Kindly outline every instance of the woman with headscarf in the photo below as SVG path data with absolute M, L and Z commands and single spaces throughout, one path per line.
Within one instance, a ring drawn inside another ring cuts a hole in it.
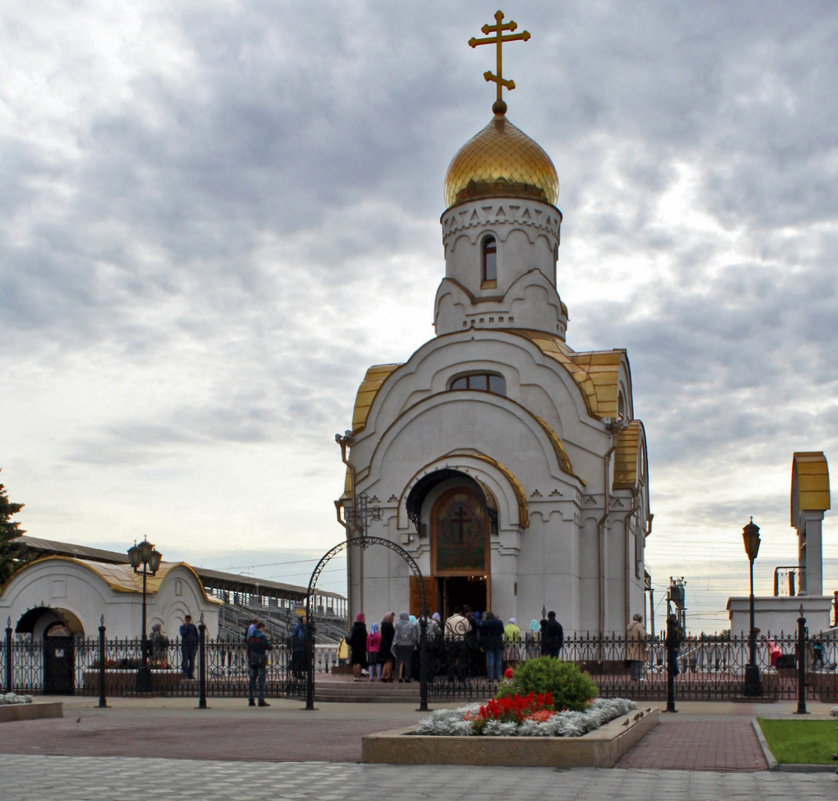
M 362 671 L 366 666 L 366 653 L 367 631 L 365 623 L 365 618 L 363 613 L 358 613 L 350 634 L 349 642 L 351 650 L 351 659 L 354 681 L 360 681 Z
M 412 678 L 412 665 L 413 653 L 418 643 L 416 626 L 410 620 L 410 615 L 406 610 L 399 613 L 399 620 L 395 626 L 392 650 L 396 659 L 396 671 L 399 682 L 410 682 Z
M 381 636 L 378 623 L 372 623 L 370 631 L 367 637 L 367 658 L 369 674 L 369 680 L 373 681 L 381 676 L 381 664 L 378 657 L 380 648 Z
M 383 617 L 380 626 L 381 640 L 379 650 L 379 660 L 382 664 L 382 669 L 381 682 L 392 682 L 392 675 L 394 658 L 392 652 L 392 646 L 394 634 L 394 612 L 388 612 Z
M 525 645 L 527 658 L 535 658 L 540 656 L 540 634 L 541 626 L 538 620 L 532 619 L 525 633 Z

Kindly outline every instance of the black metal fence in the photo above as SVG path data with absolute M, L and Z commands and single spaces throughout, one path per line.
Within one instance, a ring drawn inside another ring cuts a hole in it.
M 33 638 L 7 630 L 0 657 L 0 677 L 4 690 L 30 694 L 136 695 L 137 672 L 142 660 L 140 639 Z M 796 635 L 759 635 L 756 650 L 763 700 L 808 700 L 838 701 L 838 642 Z M 634 643 L 621 636 L 603 637 L 583 634 L 566 637 L 559 658 L 575 663 L 591 675 L 603 697 L 627 697 L 639 700 L 667 699 L 668 659 L 663 639 L 646 640 L 639 644 L 646 656 L 632 678 L 628 661 Z M 207 640 L 195 656 L 194 679 L 183 675 L 181 644 L 175 640 L 150 655 L 151 692 L 158 695 L 247 697 L 249 686 L 249 672 L 243 639 Z M 675 697 L 682 700 L 734 700 L 744 698 L 744 673 L 750 657 L 748 637 L 688 637 L 682 641 L 672 664 L 678 668 L 673 680 Z M 494 684 L 486 680 L 485 659 L 477 641 L 429 642 L 428 659 L 429 695 L 433 698 L 483 699 L 490 695 Z M 283 643 L 274 645 L 267 670 L 266 693 L 269 697 L 305 696 L 305 667 Z M 539 642 L 508 644 L 503 653 L 504 669 L 541 655 Z M 321 679 L 338 664 L 338 645 L 316 645 L 314 669 Z
M 104 678 L 104 696 L 122 696 L 138 694 L 137 677 L 141 662 L 141 640 L 125 638 L 108 639 L 103 642 L 96 638 L 64 637 L 34 640 L 28 636 L 11 635 L 7 632 L 0 660 L 0 675 L 4 690 L 27 694 L 100 695 Z M 184 653 L 179 640 L 173 640 L 162 650 L 158 650 L 149 656 L 148 665 L 151 671 L 151 692 L 156 695 L 197 696 L 201 691 L 210 696 L 247 697 L 249 688 L 249 671 L 245 644 L 242 639 L 207 640 L 194 656 L 195 666 L 191 676 L 184 674 Z M 283 644 L 278 644 L 269 653 L 269 662 L 266 672 L 266 694 L 272 697 L 305 694 L 305 664 Z M 337 664 L 337 646 L 316 645 L 315 650 L 315 673 L 326 674 Z M 104 664 L 99 656 L 104 645 Z
M 667 700 L 668 678 L 667 649 L 663 637 L 635 642 L 624 637 L 578 634 L 565 638 L 559 658 L 576 664 L 591 675 L 603 697 L 625 697 L 637 700 Z M 809 700 L 838 701 L 838 642 L 805 636 L 802 646 L 798 634 L 758 635 L 756 649 L 756 663 L 760 672 L 762 701 L 801 700 Z M 721 701 L 745 699 L 745 670 L 749 660 L 749 640 L 747 636 L 717 637 L 685 637 L 673 655 L 673 681 L 675 697 L 682 700 Z M 494 686 L 485 677 L 485 668 L 479 642 L 453 642 L 430 645 L 432 669 L 435 677 L 430 689 L 431 698 L 486 698 Z M 504 650 L 504 669 L 541 655 L 540 644 L 536 641 L 507 644 Z M 633 678 L 629 657 L 635 658 L 646 653 Z M 799 659 L 801 649 L 806 659 Z

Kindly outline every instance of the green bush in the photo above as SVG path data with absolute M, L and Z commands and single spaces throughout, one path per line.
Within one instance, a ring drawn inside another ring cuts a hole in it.
M 575 664 L 561 661 L 552 657 L 546 656 L 522 662 L 514 671 L 513 678 L 499 685 L 496 698 L 518 695 L 523 696 L 530 692 L 537 694 L 551 692 L 555 709 L 582 711 L 599 692 L 588 674 L 581 671 Z

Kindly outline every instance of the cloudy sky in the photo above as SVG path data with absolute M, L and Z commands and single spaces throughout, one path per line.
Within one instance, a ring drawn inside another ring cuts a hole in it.
M 498 3 L 273 2 L 250 0 L 34 2 L 5 4 L 0 27 L 0 324 L 4 364 L 0 411 L 0 477 L 12 500 L 27 504 L 18 519 L 30 535 L 123 550 L 146 533 L 169 558 L 305 585 L 315 560 L 341 537 L 332 502 L 342 489 L 343 469 L 333 434 L 349 427 L 355 390 L 369 364 L 403 360 L 432 334 L 433 298 L 444 269 L 439 219 L 445 168 L 457 149 L 489 120 L 494 89 L 481 75 L 494 67 L 492 50 L 465 44 L 493 16 Z M 631 360 L 636 412 L 647 428 L 654 522 L 647 560 L 660 599 L 671 575 L 685 575 L 691 629 L 723 628 L 725 598 L 748 589 L 741 529 L 752 514 L 764 537 L 756 568 L 757 592 L 770 592 L 773 567 L 797 560 L 788 509 L 792 452 L 818 449 L 838 459 L 838 102 L 838 6 L 833 2 L 530 2 L 502 7 L 533 38 L 506 48 L 503 72 L 518 85 L 508 96 L 510 119 L 547 149 L 558 169 L 563 226 L 558 288 L 571 313 L 567 342 L 576 349 L 626 347 Z M 825 592 L 838 588 L 838 531 L 828 513 L 825 524 Z M 345 592 L 342 566 L 334 562 L 320 586 Z

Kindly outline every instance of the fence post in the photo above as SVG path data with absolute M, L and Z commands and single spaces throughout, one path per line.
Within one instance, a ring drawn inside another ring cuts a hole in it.
M 678 644 L 677 624 L 674 618 L 674 614 L 667 617 L 665 644 L 666 651 L 667 679 L 667 689 L 666 712 L 677 712 L 675 705 L 675 676 L 677 672 L 677 662 Z
M 798 626 L 796 649 L 797 655 L 798 680 L 797 685 L 798 702 L 795 714 L 807 714 L 806 703 L 806 624 L 803 605 L 800 605 L 800 616 L 797 620 Z
M 315 625 L 313 620 L 310 615 L 306 622 L 306 667 L 307 671 L 306 676 L 306 710 L 315 710 L 314 697 L 315 693 L 314 678 L 315 638 Z
M 13 692 L 12 681 L 13 672 L 12 659 L 12 635 L 13 633 L 10 616 L 7 621 L 5 644 L 6 652 L 6 673 L 5 678 L 6 692 Z
M 104 616 L 102 615 L 100 619 L 100 625 L 98 629 L 99 633 L 99 701 L 98 706 L 101 708 L 107 708 L 105 680 L 106 682 L 106 670 L 105 659 L 106 651 L 105 636 L 106 628 L 104 624 Z
M 419 711 L 428 711 L 428 673 L 429 667 L 427 662 L 428 658 L 427 645 L 428 610 L 424 609 L 419 621 L 420 625 L 420 702 Z
M 206 626 L 204 622 L 204 617 L 202 612 L 198 628 L 199 632 L 199 651 L 200 655 L 199 674 L 199 703 L 198 708 L 203 709 L 207 709 L 206 690 L 207 666 L 206 661 L 207 652 L 206 651 Z

